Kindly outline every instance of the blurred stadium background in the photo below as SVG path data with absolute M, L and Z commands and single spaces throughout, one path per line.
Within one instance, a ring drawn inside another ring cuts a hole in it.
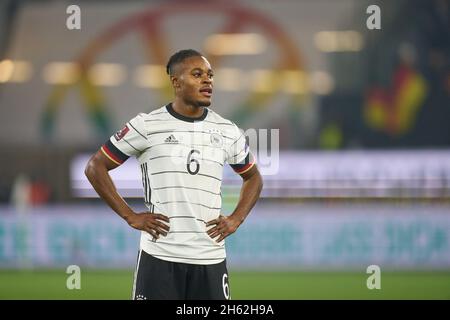
M 244 129 L 267 129 L 267 133 L 259 136 L 258 144 L 269 143 L 272 152 L 266 155 L 260 147 L 257 155 L 266 180 L 261 199 L 245 223 L 227 242 L 233 299 L 450 299 L 450 0 L 408 1 L 345 0 L 139 1 L 0 1 L 0 6 L 0 299 L 129 299 L 139 236 L 96 197 L 82 173 L 88 157 L 111 135 L 138 112 L 149 112 L 171 100 L 171 90 L 163 68 L 170 53 L 183 48 L 195 48 L 206 53 L 217 72 L 213 109 L 238 123 Z M 118 187 L 135 209 L 143 209 L 138 168 L 131 160 L 113 172 Z M 224 212 L 230 212 L 237 201 L 238 179 L 226 170 L 224 177 Z M 66 29 L 67 7 L 73 3 L 81 7 L 81 30 Z M 375 4 L 381 8 L 381 30 L 368 30 L 366 7 Z M 81 290 L 66 289 L 68 265 L 81 266 Z M 369 290 L 366 285 L 368 265 L 381 267 L 381 289 Z M 277 133 L 279 137 L 279 162 L 277 158 Z

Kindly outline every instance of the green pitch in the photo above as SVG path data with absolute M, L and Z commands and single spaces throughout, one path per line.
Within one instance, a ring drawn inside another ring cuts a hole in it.
M 381 277 L 381 290 L 369 290 L 366 286 L 366 280 L 368 276 L 364 273 L 333 272 L 263 272 L 231 272 L 230 277 L 231 294 L 234 300 L 239 299 L 339 299 L 450 299 L 450 272 L 382 272 Z M 129 299 L 131 295 L 133 276 L 133 271 L 115 271 L 81 270 L 81 290 L 68 290 L 66 286 L 67 274 L 62 270 L 32 271 L 0 270 L 0 299 Z

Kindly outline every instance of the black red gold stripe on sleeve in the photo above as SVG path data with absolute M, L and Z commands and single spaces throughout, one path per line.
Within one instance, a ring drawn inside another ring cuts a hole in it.
M 129 157 L 118 149 L 117 147 L 112 144 L 110 140 L 108 140 L 101 148 L 102 152 L 112 161 L 118 165 L 120 165 L 124 163 Z
M 230 165 L 236 173 L 241 174 L 245 173 L 246 172 L 251 169 L 256 162 L 251 152 L 249 152 L 245 159 L 245 160 L 238 164 L 232 164 Z

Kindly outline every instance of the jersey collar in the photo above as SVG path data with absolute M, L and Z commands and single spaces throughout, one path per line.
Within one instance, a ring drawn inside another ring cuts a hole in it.
M 204 110 L 203 114 L 201 116 L 193 118 L 194 117 L 188 117 L 180 114 L 176 112 L 173 108 L 172 103 L 170 103 L 166 105 L 166 107 L 167 111 L 174 117 L 178 119 L 183 121 L 190 122 L 201 121 L 205 119 L 208 113 L 208 108 L 205 107 Z

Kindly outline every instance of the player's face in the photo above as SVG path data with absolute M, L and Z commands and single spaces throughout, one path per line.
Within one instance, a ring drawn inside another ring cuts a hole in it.
M 186 104 L 197 106 L 209 106 L 211 102 L 213 90 L 213 73 L 210 64 L 206 58 L 198 56 L 185 59 L 180 65 L 180 72 L 175 84 L 176 88 L 176 94 L 183 98 Z

